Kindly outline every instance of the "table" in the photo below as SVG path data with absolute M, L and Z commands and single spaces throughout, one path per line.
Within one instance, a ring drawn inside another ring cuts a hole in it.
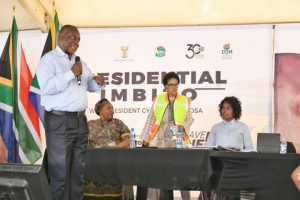
M 213 175 L 214 171 L 221 174 L 217 189 L 217 193 L 234 197 L 242 197 L 250 198 L 255 196 L 255 200 L 300 200 L 300 194 L 290 177 L 295 168 L 300 164 L 300 155 L 294 154 L 264 154 L 256 153 L 228 152 L 188 149 L 156 149 L 148 148 L 126 149 L 104 149 L 88 149 L 86 155 L 85 180 L 99 182 L 105 182 L 114 184 L 133 185 L 137 185 L 143 187 L 149 187 L 158 188 L 166 190 L 200 190 L 209 191 L 211 188 L 210 179 Z
M 158 188 L 166 190 L 205 190 L 210 177 L 213 172 L 209 157 L 210 151 L 200 151 L 189 149 L 164 149 L 142 148 L 131 149 L 109 148 L 103 148 L 101 149 L 88 149 L 86 153 L 85 180 L 92 181 L 115 184 L 130 185 L 137 185 L 143 187 L 147 187 Z
M 210 158 L 216 162 L 221 162 L 223 167 L 217 190 L 217 194 L 232 196 L 236 197 L 251 198 L 255 196 L 255 200 L 300 200 L 300 192 L 299 192 L 291 179 L 291 174 L 300 164 L 300 155 L 294 154 L 284 154 L 254 153 L 232 152 L 216 152 L 210 151 Z

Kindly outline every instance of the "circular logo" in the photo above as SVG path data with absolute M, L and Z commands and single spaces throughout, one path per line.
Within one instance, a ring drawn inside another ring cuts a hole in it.
M 158 57 L 164 57 L 166 53 L 166 49 L 162 46 L 159 46 L 155 48 L 155 56 Z

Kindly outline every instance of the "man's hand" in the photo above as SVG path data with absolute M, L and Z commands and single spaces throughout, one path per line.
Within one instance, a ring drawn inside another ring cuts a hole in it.
M 98 75 L 91 78 L 95 81 L 96 81 L 97 84 L 101 86 L 105 85 L 104 84 L 104 78 L 102 74 L 98 73 L 96 74 Z
M 78 62 L 75 62 L 72 67 L 71 69 L 73 73 L 75 76 L 76 77 L 81 74 L 82 74 L 82 64 L 79 60 Z

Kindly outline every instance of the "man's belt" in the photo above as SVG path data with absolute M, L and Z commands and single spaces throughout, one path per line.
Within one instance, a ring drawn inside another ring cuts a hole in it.
M 79 116 L 77 117 L 81 116 L 84 116 L 85 114 L 85 110 L 81 111 L 73 112 L 61 111 L 57 110 L 53 110 L 51 111 L 46 111 L 48 112 L 56 115 L 67 116 Z

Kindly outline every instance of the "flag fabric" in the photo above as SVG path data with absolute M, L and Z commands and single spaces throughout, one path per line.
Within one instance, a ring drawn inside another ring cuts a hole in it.
M 34 163 L 42 156 L 41 151 L 41 138 L 40 134 L 38 116 L 31 113 L 33 108 L 28 99 L 29 84 L 32 78 L 30 71 L 26 62 L 25 56 L 21 45 L 21 49 L 18 53 L 18 29 L 14 16 L 13 19 L 13 24 L 5 46 L 1 56 L 0 65 L 0 133 L 4 144 L 7 150 L 7 163 Z M 18 67 L 18 58 L 20 58 L 20 64 Z M 20 51 L 21 57 L 17 55 Z
M 36 73 L 30 85 L 29 100 L 30 102 L 33 106 L 35 111 L 39 117 L 43 124 L 44 124 L 44 114 L 45 110 L 44 109 L 41 105 L 41 93 Z M 55 10 L 55 15 L 52 22 L 46 41 L 41 57 L 45 54 L 52 50 L 54 50 L 58 44 L 58 36 L 60 28 L 57 12 Z
M 12 36 L 10 32 L 7 40 L 0 59 L 0 134 L 2 139 L 1 144 L 2 148 L 1 155 L 2 159 L 1 162 L 21 162 L 19 158 L 19 152 L 18 154 L 19 146 L 17 139 L 16 141 L 15 135 L 13 131 L 13 75 L 12 56 L 10 51 L 10 47 L 12 42 L 11 40 Z M 5 145 L 5 152 L 3 150 Z
M 26 60 L 23 48 L 21 43 L 20 64 L 20 78 L 19 83 L 20 81 L 19 90 L 19 109 L 22 114 L 29 130 L 28 135 L 18 134 L 21 136 L 23 136 L 25 149 L 31 147 L 32 139 L 34 139 L 34 141 L 37 145 L 41 153 L 42 145 L 41 134 L 40 132 L 39 117 L 29 100 L 29 94 L 30 84 L 32 81 L 32 75 L 29 68 L 27 63 Z M 36 161 L 28 159 L 30 163 L 34 162 Z M 20 146 L 22 144 L 21 141 L 23 141 L 21 137 L 20 139 Z M 42 156 L 40 154 L 39 158 Z M 30 131 L 31 135 L 29 133 Z

